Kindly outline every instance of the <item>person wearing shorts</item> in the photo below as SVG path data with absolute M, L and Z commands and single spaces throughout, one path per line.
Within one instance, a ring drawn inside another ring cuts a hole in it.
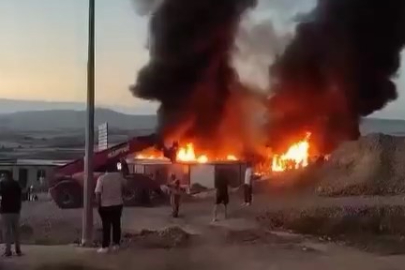
M 215 204 L 213 212 L 213 220 L 211 221 L 215 222 L 219 219 L 217 219 L 218 211 L 218 206 L 222 204 L 224 207 L 224 218 L 227 219 L 227 208 L 229 201 L 228 185 L 228 181 L 225 174 L 223 173 L 218 173 L 215 180 L 216 196 L 215 200 Z

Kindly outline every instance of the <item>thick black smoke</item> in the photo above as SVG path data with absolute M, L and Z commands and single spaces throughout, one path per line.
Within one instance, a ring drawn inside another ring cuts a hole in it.
M 326 148 L 330 150 L 343 140 L 356 139 L 359 135 L 359 123 L 361 118 L 381 109 L 397 97 L 396 86 L 392 80 L 400 66 L 400 53 L 405 44 L 405 0 L 318 0 L 317 6 L 297 27 L 295 37 L 284 53 L 271 68 L 272 79 L 276 82 L 273 90 L 275 94 L 268 105 L 274 117 L 271 128 L 272 142 L 309 130 L 324 137 L 319 139 L 327 142 Z
M 231 67 L 231 55 L 234 44 L 235 35 L 242 15 L 247 8 L 255 6 L 255 0 L 164 0 L 152 17 L 150 24 L 150 61 L 139 73 L 137 83 L 130 89 L 135 96 L 148 100 L 159 101 L 161 105 L 159 111 L 160 122 L 159 129 L 160 134 L 164 136 L 170 136 L 182 130 L 184 136 L 193 136 L 208 137 L 215 132 L 223 112 L 225 103 L 230 93 L 232 85 L 237 79 L 234 71 Z

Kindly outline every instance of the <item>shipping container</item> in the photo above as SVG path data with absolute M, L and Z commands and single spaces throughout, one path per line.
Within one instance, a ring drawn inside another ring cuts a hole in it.
M 180 181 L 182 186 L 192 187 L 194 185 L 199 185 L 209 189 L 215 188 L 215 180 L 221 172 L 226 175 L 231 187 L 239 187 L 243 182 L 244 172 L 246 168 L 246 163 L 234 161 L 226 162 L 194 163 L 170 163 L 169 161 L 161 160 L 139 160 L 128 161 L 130 173 L 139 173 L 147 175 L 158 182 L 163 185 L 169 183 L 171 175 L 175 175 Z

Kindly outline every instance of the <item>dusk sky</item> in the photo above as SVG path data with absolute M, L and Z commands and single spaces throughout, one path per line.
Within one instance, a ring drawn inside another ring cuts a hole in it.
M 0 23 L 2 31 L 0 38 L 0 98 L 57 101 L 85 102 L 86 95 L 87 28 L 88 18 L 88 1 L 84 0 L 0 0 Z M 149 59 L 146 47 L 148 17 L 138 16 L 132 0 L 96 0 L 96 40 L 97 44 L 96 55 L 96 93 L 98 105 L 113 105 L 138 108 L 153 112 L 155 106 L 133 98 L 127 87 L 135 81 L 137 72 Z M 310 9 L 314 2 L 313 0 L 263 0 L 262 10 L 253 15 L 256 19 L 272 19 L 281 30 L 297 12 Z M 377 116 L 388 118 L 405 118 L 405 96 L 401 94 L 405 91 L 405 71 L 398 79 L 400 98 Z

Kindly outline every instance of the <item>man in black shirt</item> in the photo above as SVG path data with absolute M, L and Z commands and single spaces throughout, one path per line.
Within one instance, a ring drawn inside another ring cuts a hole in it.
M 18 183 L 8 174 L 4 174 L 0 183 L 0 194 L 1 198 L 0 211 L 2 220 L 4 240 L 6 246 L 4 256 L 8 257 L 12 255 L 11 248 L 12 241 L 14 237 L 15 250 L 17 255 L 22 255 L 20 247 L 19 236 L 19 222 L 21 206 L 22 196 L 22 192 L 20 187 Z

